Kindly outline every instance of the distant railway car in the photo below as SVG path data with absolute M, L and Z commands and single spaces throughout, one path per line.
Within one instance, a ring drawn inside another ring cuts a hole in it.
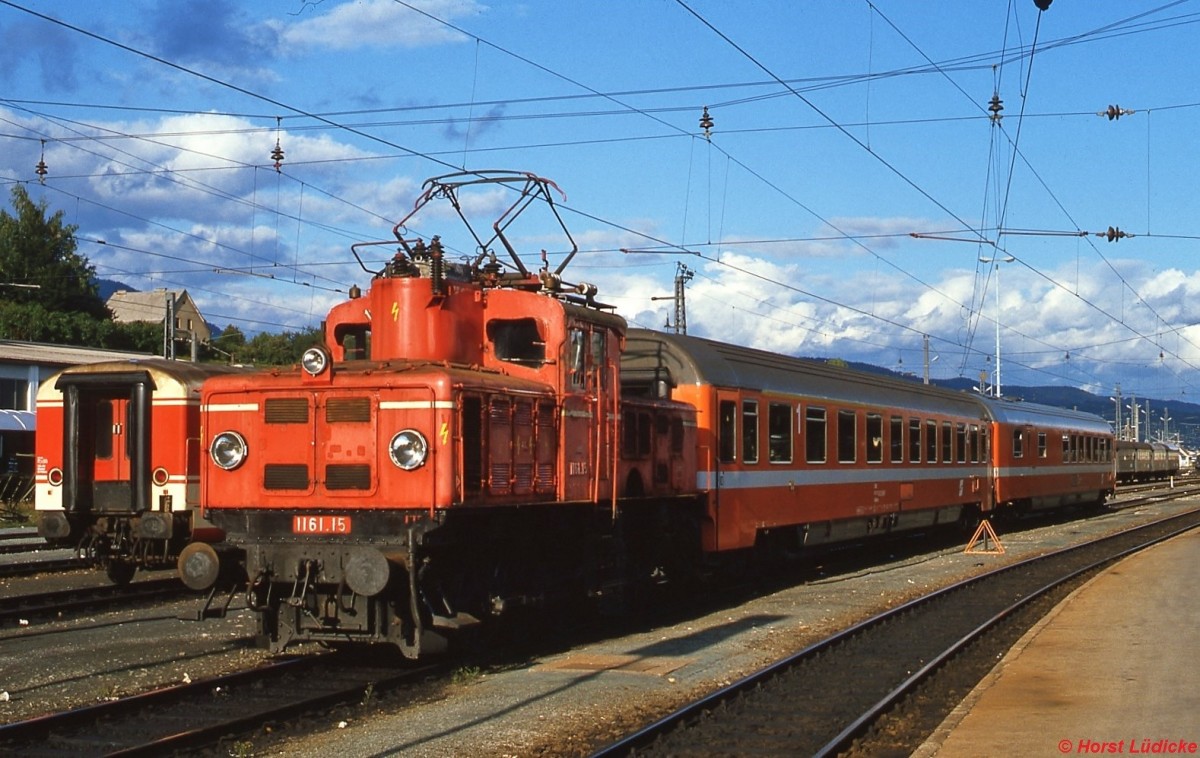
M 54 374 L 39 387 L 35 501 L 39 533 L 52 543 L 72 547 L 104 568 L 113 582 L 128 583 L 137 569 L 172 566 L 183 547 L 193 539 L 212 541 L 221 539 L 220 531 L 198 517 L 200 442 L 200 384 L 207 378 L 236 370 L 226 367 L 148 358 L 74 366 Z
M 298 641 L 391 643 L 412 658 L 443 647 L 447 631 L 553 597 L 645 596 L 636 589 L 694 578 L 695 568 L 719 571 L 760 550 L 786 554 L 822 545 L 945 524 L 972 524 L 996 511 L 1103 502 L 1113 483 L 1112 440 L 1102 419 L 1082 414 L 1000 401 L 694 337 L 633 329 L 595 300 L 593 287 L 566 284 L 560 276 L 575 247 L 556 270 L 528 271 L 507 234 L 515 215 L 538 199 L 553 207 L 549 181 L 529 174 L 482 172 L 430 179 L 415 211 L 439 197 L 464 214 L 459 191 L 469 187 L 513 191 L 514 204 L 493 223 L 490 239 L 471 232 L 478 249 L 463 262 L 448 262 L 441 237 L 409 238 L 405 219 L 394 228 L 396 254 L 374 269 L 352 248 L 371 279 L 370 290 L 333 307 L 324 325 L 326 345 L 308 350 L 299 367 L 208 379 L 202 388 L 202 513 L 227 534 L 224 546 L 193 542 L 179 558 L 180 575 L 194 589 L 212 590 L 242 582 L 259 617 L 260 640 L 277 651 Z M 508 271 L 499 262 L 493 244 L 509 253 Z
M 1120 440 L 1116 443 L 1117 459 L 1117 478 L 1122 483 L 1160 481 L 1180 474 L 1183 456 L 1177 447 L 1160 442 L 1137 442 L 1126 440 Z
M 32 493 L 35 428 L 35 414 L 30 411 L 0 409 L 0 504 L 10 508 L 28 500 Z
M 1116 476 L 1113 436 L 1107 422 L 1091 414 L 1029 403 L 988 398 L 984 400 L 992 424 L 995 501 L 998 508 L 1020 513 L 1076 505 L 1100 506 L 1115 490 Z

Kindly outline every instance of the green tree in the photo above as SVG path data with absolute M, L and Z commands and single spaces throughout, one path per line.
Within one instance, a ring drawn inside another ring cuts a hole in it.
M 280 334 L 260 333 L 233 352 L 237 362 L 258 365 L 287 365 L 298 363 L 304 351 L 310 347 L 322 343 L 323 335 L 319 329 L 308 329 L 297 333 L 287 332 Z
M 28 304 L 37 303 L 50 312 L 82 313 L 95 319 L 107 319 L 109 315 L 104 302 L 100 297 L 94 269 L 85 257 L 76 252 L 75 226 L 64 223 L 62 210 L 49 215 L 46 200 L 34 202 L 23 185 L 17 184 L 11 190 L 12 215 L 0 208 L 0 282 L 33 285 L 37 289 L 5 288 L 4 298 L 10 302 Z

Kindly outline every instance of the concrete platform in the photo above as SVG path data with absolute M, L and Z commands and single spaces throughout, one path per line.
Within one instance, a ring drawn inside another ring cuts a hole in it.
M 1124 560 L 1072 594 L 1036 627 L 1029 632 L 944 723 L 915 755 L 954 758 L 959 756 L 1146 755 L 1200 755 L 1200 533 L 1192 532 Z

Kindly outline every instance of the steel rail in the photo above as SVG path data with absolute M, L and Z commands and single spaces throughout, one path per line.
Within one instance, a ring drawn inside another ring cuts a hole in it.
M 684 728 L 706 712 L 714 710 L 776 677 L 833 649 L 839 644 L 958 591 L 1022 569 L 1034 564 L 1096 546 L 1105 541 L 1129 536 L 1139 531 L 1197 515 L 1195 510 L 1146 524 L 1131 527 L 1098 539 L 1013 563 L 982 574 L 964 579 L 861 621 L 833 635 L 680 708 L 633 733 L 592 753 L 592 758 L 629 755 L 650 747 L 654 741 L 677 728 Z M 862 731 L 901 696 L 927 677 L 967 644 L 970 639 L 962 638 L 920 669 L 841 731 L 821 749 L 824 756 L 830 754 Z M 1194 523 L 1106 557 L 1057 579 L 1035 595 L 1017 602 L 1014 606 L 1024 605 L 1076 576 L 1197 527 Z M 1014 611 L 1011 607 L 994 614 L 995 618 L 978 626 L 967 638 L 974 639 Z
M 886 712 L 942 667 L 951 658 L 968 647 L 1009 617 L 1055 589 L 1079 577 L 1109 565 L 1136 553 L 1197 528 L 1193 523 L 1165 535 L 1161 535 L 1080 568 L 1044 585 L 1000 611 L 955 642 L 881 699 L 814 754 L 818 758 L 839 754 L 849 748 L 854 739 L 858 738 Z

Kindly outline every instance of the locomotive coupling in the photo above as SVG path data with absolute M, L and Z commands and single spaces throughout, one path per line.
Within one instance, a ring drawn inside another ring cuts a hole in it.
M 181 551 L 177 565 L 179 578 L 188 588 L 199 591 L 207 590 L 219 584 L 223 589 L 247 583 L 247 578 L 243 564 L 241 551 L 223 546 L 219 547 L 203 542 L 192 542 Z

